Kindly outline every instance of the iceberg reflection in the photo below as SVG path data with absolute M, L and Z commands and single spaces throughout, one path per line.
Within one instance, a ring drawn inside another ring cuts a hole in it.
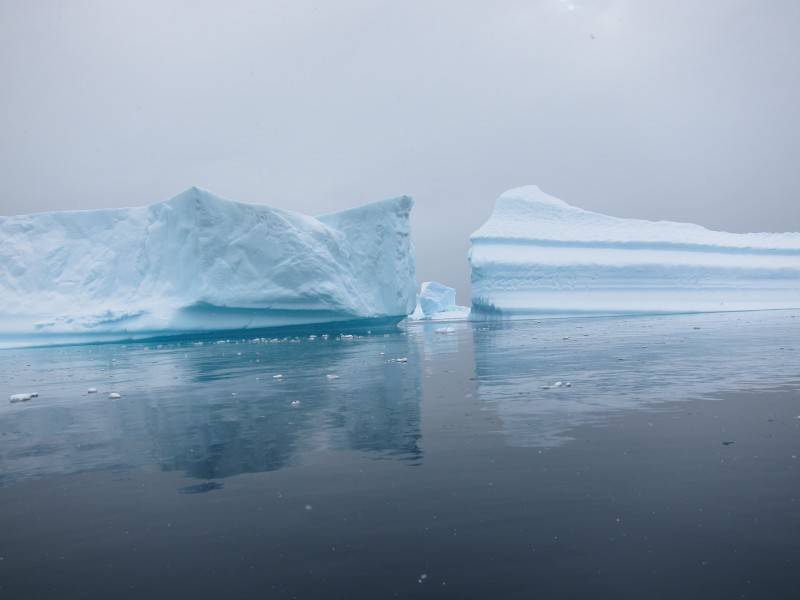
M 497 413 L 511 445 L 553 447 L 569 439 L 573 427 L 606 421 L 617 410 L 652 408 L 660 403 L 712 395 L 726 390 L 771 387 L 797 379 L 800 374 L 798 359 L 800 324 L 797 311 L 766 311 L 760 312 L 627 318 L 550 319 L 538 321 L 500 322 L 476 324 L 474 335 L 478 397 Z
M 198 479 L 222 478 L 238 474 L 278 470 L 301 459 L 304 452 L 356 451 L 370 456 L 420 462 L 420 378 L 416 347 L 407 336 L 397 330 L 390 334 L 349 338 L 217 341 L 175 343 L 152 346 L 141 344 L 37 348 L 0 354 L 0 390 L 13 389 L 16 381 L 35 382 L 41 394 L 36 403 L 0 404 L 0 433 L 4 449 L 0 459 L 0 485 L 27 478 L 86 471 L 146 467 L 182 472 Z M 111 389 L 123 394 L 120 400 L 107 399 Z M 408 363 L 390 362 L 392 357 L 408 357 Z M 97 387 L 100 393 L 87 395 L 88 387 Z

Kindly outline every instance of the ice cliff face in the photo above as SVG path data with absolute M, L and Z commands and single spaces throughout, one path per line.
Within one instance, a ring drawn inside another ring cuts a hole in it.
M 472 299 L 473 314 L 524 315 L 597 315 L 800 308 L 800 233 L 729 233 L 713 231 L 694 224 L 616 218 L 572 207 L 532 186 L 511 190 L 501 195 L 489 220 L 471 236 Z
M 261 206 L 231 202 L 194 187 L 166 202 L 137 208 L 47 213 L 0 218 L 0 332 L 4 334 L 24 334 L 187 331 L 287 325 L 367 318 L 404 317 L 414 309 L 416 292 L 415 266 L 408 219 L 413 202 L 406 196 L 316 218 Z

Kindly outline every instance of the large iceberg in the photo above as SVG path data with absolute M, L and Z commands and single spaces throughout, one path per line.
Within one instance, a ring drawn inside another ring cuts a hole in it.
M 413 203 L 409 197 L 399 197 L 316 218 L 292 212 L 229 201 L 197 188 L 192 188 L 165 202 L 134 208 L 43 213 L 0 218 L 0 335 L 7 337 L 38 336 L 57 334 L 116 334 L 201 331 L 306 324 L 363 319 L 402 319 L 415 308 L 416 291 L 414 252 L 410 239 L 409 216 Z
M 694 224 L 618 218 L 580 209 L 546 194 L 534 185 L 511 190 L 501 195 L 489 220 L 471 236 L 470 254 L 473 314 L 508 316 L 520 315 L 543 316 L 697 312 L 800 308 L 800 233 L 729 233 L 713 231 Z

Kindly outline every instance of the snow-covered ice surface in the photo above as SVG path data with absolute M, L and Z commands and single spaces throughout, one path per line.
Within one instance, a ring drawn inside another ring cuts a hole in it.
M 413 313 L 409 316 L 410 320 L 462 320 L 468 318 L 470 313 L 470 307 L 456 305 L 456 290 L 450 287 L 434 281 L 426 281 L 421 284 L 416 307 Z
M 576 208 L 531 186 L 511 190 L 501 195 L 489 220 L 471 236 L 472 299 L 474 315 L 524 316 L 598 315 L 725 311 L 800 308 L 800 233 L 729 233 L 713 231 L 694 224 L 618 218 Z
M 199 188 L 192 188 L 167 201 L 138 208 L 44 213 L 0 218 L 0 344 L 49 343 L 91 334 L 100 340 L 154 333 L 268 327 L 367 319 L 401 319 L 414 310 L 416 291 L 414 254 L 410 238 L 409 216 L 413 201 L 403 196 L 316 218 L 297 213 L 225 200 Z

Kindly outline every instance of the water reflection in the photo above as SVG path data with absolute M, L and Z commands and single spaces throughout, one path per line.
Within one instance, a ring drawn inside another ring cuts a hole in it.
M 666 401 L 699 398 L 727 390 L 771 387 L 796 380 L 800 374 L 800 342 L 800 318 L 795 310 L 762 312 L 627 318 L 565 319 L 486 324 L 476 324 L 474 336 L 478 392 L 482 401 L 499 415 L 510 444 L 520 446 L 556 446 L 569 439 L 575 426 L 604 423 L 617 410 L 651 408 Z
M 24 479 L 86 471 L 149 468 L 180 472 L 202 481 L 219 480 L 236 474 L 276 471 L 318 452 L 356 452 L 365 456 L 415 464 L 422 462 L 422 406 L 427 406 L 428 428 L 437 436 L 430 447 L 444 448 L 461 434 L 476 443 L 500 432 L 505 442 L 515 446 L 556 446 L 571 438 L 577 426 L 604 423 L 620 410 L 651 408 L 664 401 L 697 398 L 729 389 L 776 386 L 800 376 L 800 312 L 771 312 L 641 318 L 560 319 L 498 323 L 414 324 L 401 329 L 349 338 L 213 339 L 0 351 L 0 394 L 39 391 L 35 401 L 12 404 L 0 401 L 0 485 Z M 123 394 L 120 400 L 107 399 L 111 390 Z M 98 388 L 98 394 L 86 394 L 89 387 Z
M 22 385 L 37 385 L 40 396 L 35 403 L 0 406 L 0 483 L 5 484 L 21 479 L 90 470 L 147 467 L 179 472 L 204 480 L 279 469 L 299 459 L 306 452 L 351 450 L 416 463 L 420 461 L 420 373 L 416 346 L 402 331 L 393 333 L 343 339 L 302 339 L 195 342 L 71 347 L 4 352 L 0 358 L 0 387 L 4 392 Z M 122 400 L 109 400 L 107 396 L 110 390 L 121 392 Z M 86 394 L 88 387 L 97 387 L 99 394 Z

